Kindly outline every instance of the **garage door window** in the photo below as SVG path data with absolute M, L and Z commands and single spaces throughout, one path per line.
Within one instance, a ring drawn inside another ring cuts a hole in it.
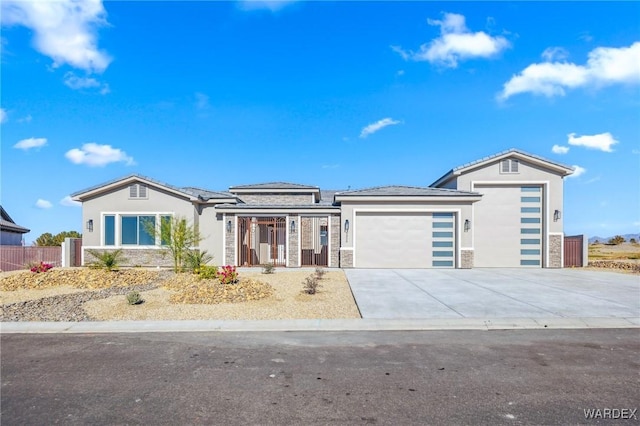
M 541 227 L 542 221 L 541 209 L 542 203 L 542 186 L 521 186 L 521 214 L 520 221 L 521 227 L 520 232 L 523 236 L 530 235 L 541 235 L 542 231 Z M 520 266 L 541 266 L 541 238 L 521 238 L 520 261 Z
M 441 229 L 454 229 L 454 213 L 445 213 L 437 212 L 432 215 L 433 220 L 432 225 L 433 230 L 432 235 L 433 239 L 432 244 L 432 267 L 454 267 L 454 250 L 441 250 L 441 248 L 454 248 L 454 235 L 453 231 L 441 231 Z

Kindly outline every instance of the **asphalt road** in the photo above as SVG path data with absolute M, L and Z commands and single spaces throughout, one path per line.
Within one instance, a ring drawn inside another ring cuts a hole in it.
M 64 335 L 60 334 L 1 335 L 1 421 L 3 425 L 78 424 L 225 424 L 557 424 L 596 423 L 585 418 L 585 410 L 631 410 L 640 408 L 640 329 L 608 330 L 448 331 L 405 332 L 138 333 Z M 631 411 L 600 411 L 600 415 L 630 416 Z M 639 413 L 634 413 L 636 419 L 624 420 L 625 424 L 638 424 Z

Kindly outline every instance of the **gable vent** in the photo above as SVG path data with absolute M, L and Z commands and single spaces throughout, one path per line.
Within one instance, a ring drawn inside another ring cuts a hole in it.
M 518 173 L 519 171 L 519 161 L 516 159 L 506 159 L 501 161 L 500 165 L 500 169 L 501 173 Z
M 133 184 L 129 186 L 129 198 L 146 199 L 148 195 L 147 187 L 146 185 L 138 184 Z

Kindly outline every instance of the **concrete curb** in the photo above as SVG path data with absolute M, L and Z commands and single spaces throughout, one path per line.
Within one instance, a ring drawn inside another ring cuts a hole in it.
M 549 329 L 586 329 L 621 328 L 640 328 L 640 318 L 493 318 L 489 319 L 477 318 L 461 318 L 457 319 L 315 319 L 242 321 L 238 320 L 180 321 L 118 321 L 96 322 L 8 322 L 0 323 L 0 334 L 33 333 L 131 333 L 154 332 L 217 332 L 324 331 L 415 331 L 438 330 L 479 330 L 483 331 L 500 330 Z

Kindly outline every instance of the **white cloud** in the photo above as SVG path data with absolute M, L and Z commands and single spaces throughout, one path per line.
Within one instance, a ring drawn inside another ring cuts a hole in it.
M 195 92 L 196 104 L 196 108 L 200 110 L 208 109 L 210 107 L 209 102 L 209 96 L 203 93 L 197 92 L 196 94 Z
M 80 77 L 76 75 L 72 72 L 67 72 L 64 77 L 64 84 L 74 90 L 89 89 L 94 89 L 98 90 L 100 94 L 106 94 L 110 92 L 109 86 L 108 84 L 99 82 L 98 80 L 92 77 Z
M 71 207 L 81 207 L 82 203 L 75 201 L 69 196 L 65 196 L 64 198 L 60 200 L 59 204 L 64 206 Z
M 322 169 L 335 169 L 339 167 L 339 164 L 324 164 L 323 166 L 322 164 Z
M 102 145 L 94 143 L 85 143 L 81 149 L 75 148 L 68 151 L 65 155 L 65 157 L 75 164 L 85 164 L 89 166 L 104 166 L 110 163 L 121 162 L 125 163 L 127 165 L 134 165 L 135 163 L 133 158 L 128 156 L 125 152 L 119 149 L 111 147 L 110 145 Z
M 564 48 L 560 47 L 550 47 L 545 49 L 541 55 L 543 59 L 547 62 L 555 61 L 564 60 L 568 57 L 568 52 Z
M 567 154 L 570 148 L 568 147 L 562 146 L 555 144 L 557 145 L 553 145 L 552 150 L 553 153 L 558 154 Z
M 35 138 L 31 137 L 33 138 L 24 139 L 15 144 L 14 148 L 20 149 L 27 150 L 34 148 L 39 148 L 47 144 L 47 138 Z
M 568 144 L 576 146 L 582 146 L 589 149 L 593 149 L 600 150 L 606 152 L 610 152 L 614 151 L 611 149 L 612 145 L 619 143 L 610 133 L 606 132 L 601 134 L 580 136 L 576 137 L 574 132 L 568 135 Z
M 243 0 L 238 3 L 239 9 L 247 11 L 264 10 L 268 10 L 272 12 L 276 12 L 292 4 L 297 2 L 297 0 Z
M 28 123 L 32 121 L 32 117 L 29 113 L 28 115 L 24 117 L 17 120 L 20 123 Z
M 373 123 L 368 125 L 363 128 L 360 134 L 360 138 L 365 138 L 370 135 L 377 132 L 385 127 L 392 125 L 396 125 L 400 123 L 400 121 L 394 120 L 391 118 L 385 118 Z
M 466 27 L 464 15 L 445 13 L 443 20 L 436 20 L 428 19 L 428 24 L 440 27 L 441 36 L 426 44 L 421 45 L 417 52 L 409 51 L 408 52 L 397 46 L 390 47 L 405 60 L 411 59 L 415 61 L 426 61 L 447 67 L 453 68 L 457 67 L 459 61 L 474 58 L 491 58 L 510 46 L 509 42 L 502 36 L 493 37 L 483 31 L 472 32 Z
M 616 84 L 640 84 L 640 42 L 636 42 L 628 47 L 615 48 L 599 47 L 589 52 L 587 63 L 582 65 L 566 62 L 547 62 L 531 64 L 504 84 L 502 92 L 498 96 L 498 100 L 504 100 L 516 94 L 528 92 L 549 97 L 566 95 L 564 90 L 587 86 L 598 87 Z
M 96 32 L 98 27 L 108 25 L 106 18 L 106 13 L 101 0 L 89 0 L 83 1 L 73 0 L 39 1 L 3 0 L 1 4 L 1 21 L 3 25 L 19 25 L 24 26 L 32 30 L 34 34 L 33 44 L 36 50 L 52 59 L 54 69 L 64 64 L 90 72 L 103 72 L 112 60 L 107 53 L 98 49 Z
M 8 119 L 8 117 L 5 109 L 1 108 L 0 109 L 0 123 L 5 123 Z
M 572 166 L 574 170 L 573 174 L 567 176 L 567 178 L 576 178 L 582 175 L 587 171 L 586 169 L 582 167 L 577 165 L 574 165 Z
M 35 204 L 36 207 L 42 209 L 48 209 L 52 207 L 52 203 L 49 201 L 42 199 L 38 199 Z

